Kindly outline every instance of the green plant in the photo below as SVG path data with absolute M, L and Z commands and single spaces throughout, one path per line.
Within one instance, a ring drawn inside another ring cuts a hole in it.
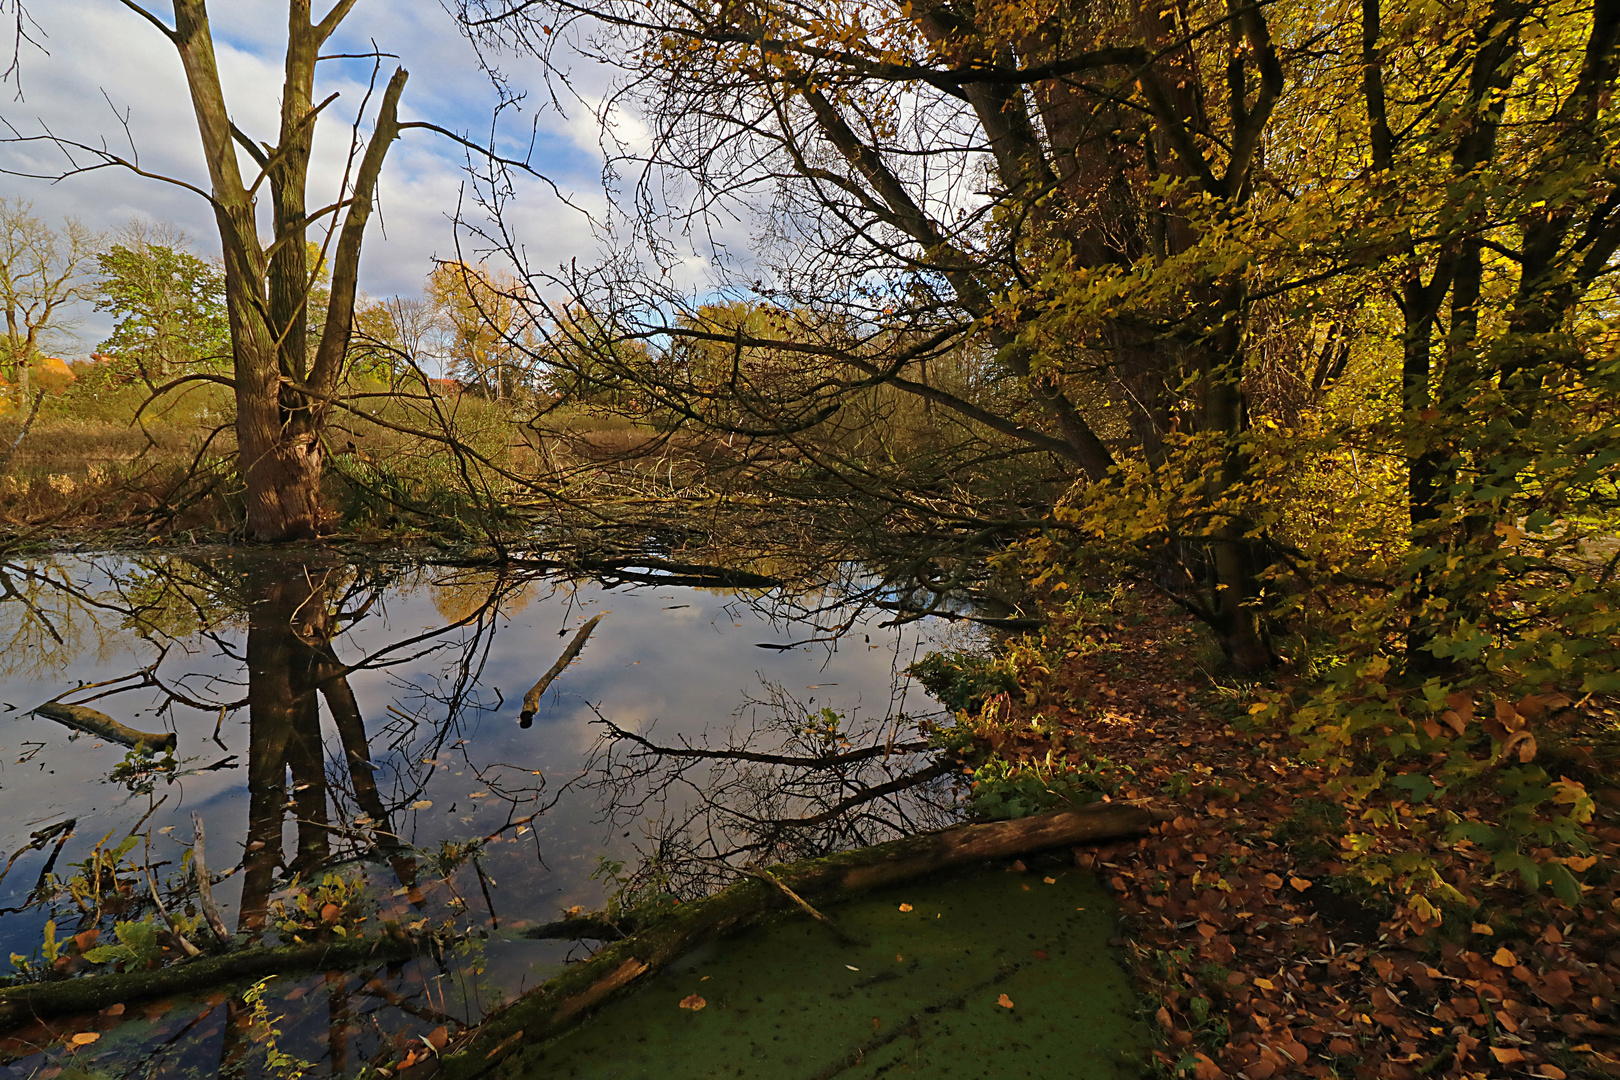
M 273 906 L 277 928 L 284 935 L 297 942 L 305 941 L 304 935 L 323 935 L 327 933 L 342 937 L 349 936 L 366 917 L 369 906 L 363 879 L 346 880 L 335 873 L 327 873 L 317 887 L 311 889 L 302 887 L 295 881 L 287 898 L 276 902 Z
M 275 1025 L 281 1018 L 271 1018 L 264 1000 L 267 986 L 276 976 L 269 976 L 253 984 L 243 995 L 244 1004 L 248 1007 L 248 1032 L 250 1041 L 264 1046 L 267 1068 L 281 1080 L 296 1080 L 315 1070 L 314 1064 L 286 1053 L 279 1047 L 278 1040 L 282 1033 Z
M 1105 793 L 1111 794 L 1117 788 L 1107 774 L 1107 763 L 1099 760 L 1082 769 L 1071 767 L 1060 769 L 1048 764 L 1010 762 L 1000 758 L 992 758 L 973 770 L 967 808 L 976 817 L 988 820 L 1006 820 L 1024 817 L 1062 806 L 1076 806 L 1096 802 Z
M 115 921 L 114 933 L 118 940 L 117 944 L 97 946 L 84 953 L 85 959 L 94 964 L 121 962 L 126 970 L 133 970 L 147 966 L 161 957 L 162 947 L 158 940 L 158 926 L 150 915 L 139 921 Z
M 1018 691 L 1018 682 L 1002 661 L 961 652 L 933 652 L 906 669 L 928 692 L 953 712 L 977 713 L 983 706 L 986 698 L 998 693 Z
M 41 948 L 42 968 L 49 968 L 57 959 L 64 943 L 57 940 L 56 935 L 57 927 L 54 919 L 47 921 L 43 929 L 43 939 Z M 18 972 L 25 975 L 34 973 L 35 969 L 31 958 L 19 953 L 11 953 L 10 958 L 13 968 Z

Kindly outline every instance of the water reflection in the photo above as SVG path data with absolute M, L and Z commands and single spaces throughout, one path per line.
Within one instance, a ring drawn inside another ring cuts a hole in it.
M 72 944 L 52 960 L 40 942 L 47 922 L 59 942 L 94 931 L 112 942 L 117 922 L 162 925 L 158 899 L 200 945 L 211 946 L 189 860 L 193 809 L 207 822 L 210 877 L 237 949 L 302 937 L 376 933 L 388 921 L 462 940 L 459 953 L 362 971 L 282 977 L 274 993 L 285 1049 L 339 1076 L 440 1024 L 473 1023 L 493 1005 L 552 974 L 580 945 L 525 939 L 524 929 L 648 886 L 691 895 L 724 882 L 738 863 L 799 857 L 941 824 L 955 800 L 922 752 L 915 721 L 930 708 L 900 673 L 928 639 L 843 602 L 837 593 L 704 586 L 700 568 L 682 567 L 680 581 L 643 568 L 605 584 L 544 568 L 460 569 L 201 551 L 182 556 L 43 560 L 0 567 L 0 635 L 13 642 L 0 665 L 0 703 L 15 709 L 0 784 L 9 819 L 3 838 L 17 872 L 0 883 L 0 945 L 57 977 L 93 967 Z M 157 1075 L 184 1068 L 258 1075 L 265 1071 L 265 1009 L 237 986 L 205 1006 L 160 1013 L 147 1025 L 83 1019 L 16 1032 L 5 1046 L 23 1075 L 55 1060 L 122 1074 Z M 25 713 L 56 697 L 107 712 L 133 727 L 178 734 L 176 754 L 140 756 Z M 545 694 L 533 730 L 518 727 L 519 698 L 583 622 L 603 618 L 587 649 Z M 63 1040 L 89 1022 L 108 1028 L 106 1038 L 75 1051 Z M 343 902 L 298 907 L 319 887 Z M 165 964 L 178 954 L 178 936 L 161 932 Z M 123 836 L 138 842 L 107 861 Z

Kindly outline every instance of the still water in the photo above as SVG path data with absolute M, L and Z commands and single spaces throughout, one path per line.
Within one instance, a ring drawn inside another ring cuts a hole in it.
M 310 1064 L 314 1075 L 350 1075 L 436 1028 L 468 1024 L 583 953 L 583 943 L 526 939 L 524 929 L 651 890 L 694 896 L 729 878 L 728 864 L 786 859 L 869 843 L 948 822 L 956 810 L 954 790 L 937 782 L 901 791 L 894 782 L 929 765 L 917 751 L 917 720 L 938 710 L 903 669 L 954 634 L 931 622 L 893 628 L 886 613 L 842 604 L 838 590 L 728 589 L 646 574 L 602 580 L 544 571 L 347 562 L 325 553 L 267 555 L 220 549 L 149 555 L 58 556 L 0 566 L 0 857 L 11 861 L 0 887 L 0 944 L 18 969 L 96 967 L 70 955 L 120 940 L 117 923 L 159 925 L 151 887 L 197 940 L 209 945 L 190 862 L 195 814 L 206 826 L 208 871 L 234 949 L 293 937 L 376 933 L 387 919 L 458 939 L 444 956 L 344 973 L 279 975 L 253 997 L 238 983 L 89 1017 L 11 1030 L 0 1045 L 13 1076 L 36 1076 L 277 1075 L 273 1053 Z M 173 755 L 145 755 L 30 712 L 59 696 L 152 735 L 176 734 Z M 532 727 L 519 725 L 523 696 L 588 620 L 602 616 L 577 659 L 547 689 Z M 790 763 L 863 745 L 885 751 L 823 769 Z

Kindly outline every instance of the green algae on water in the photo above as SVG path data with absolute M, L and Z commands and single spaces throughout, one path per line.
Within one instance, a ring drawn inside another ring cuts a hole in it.
M 884 889 L 826 912 L 862 945 L 847 945 L 809 918 L 791 916 L 701 948 L 667 968 L 629 998 L 601 1011 L 578 1029 L 509 1058 L 499 1070 L 507 1078 L 606 1080 L 822 1080 L 888 1077 L 1124 1079 L 1141 1075 L 1150 1045 L 1128 980 L 1106 944 L 1114 932 L 1114 904 L 1093 879 L 1068 867 L 1027 873 L 992 870 L 926 879 Z

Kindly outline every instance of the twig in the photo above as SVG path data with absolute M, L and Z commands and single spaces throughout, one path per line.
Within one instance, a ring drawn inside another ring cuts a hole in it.
M 199 905 L 210 928 L 222 944 L 230 943 L 232 937 L 221 917 L 211 891 L 211 882 L 205 859 L 205 828 L 200 815 L 193 810 L 192 817 L 194 826 L 193 865 L 197 878 Z
M 189 957 L 196 957 L 201 955 L 201 950 L 186 938 L 161 900 L 158 887 L 149 866 L 146 871 L 154 904 L 169 927 L 171 932 L 177 943 L 185 954 Z
M 827 927 L 842 941 L 849 945 L 864 946 L 866 943 L 849 934 L 836 923 L 813 907 L 786 884 L 767 870 L 749 867 L 744 872 L 769 884 L 777 889 L 803 911 Z
M 597 624 L 604 616 L 599 614 L 593 617 L 581 627 L 560 657 L 532 688 L 524 696 L 520 723 L 523 728 L 529 728 L 539 709 L 540 698 L 546 689 L 579 654 Z

